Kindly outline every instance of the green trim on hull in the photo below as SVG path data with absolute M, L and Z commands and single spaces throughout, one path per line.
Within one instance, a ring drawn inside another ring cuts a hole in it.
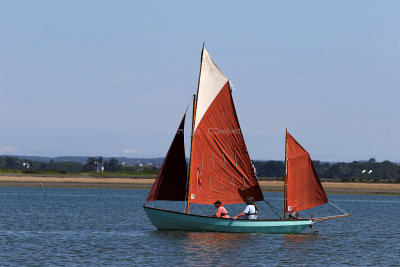
M 280 219 L 274 220 L 237 220 L 211 217 L 189 214 L 165 210 L 144 206 L 145 212 L 152 223 L 158 230 L 175 230 L 198 231 L 219 232 L 242 233 L 300 233 L 313 223 L 310 219 L 289 220 L 284 220 Z

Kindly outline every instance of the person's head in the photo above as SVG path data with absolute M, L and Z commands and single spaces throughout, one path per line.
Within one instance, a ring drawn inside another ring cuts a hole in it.
M 215 207 L 217 208 L 222 205 L 221 201 L 217 200 L 218 201 L 214 202 Z
M 254 205 L 254 201 L 253 197 L 249 196 L 248 198 L 247 196 L 246 203 L 248 205 Z

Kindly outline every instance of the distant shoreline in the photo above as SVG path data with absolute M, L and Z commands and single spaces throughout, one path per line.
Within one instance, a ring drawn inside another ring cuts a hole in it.
M 143 189 L 149 189 L 154 182 L 154 178 L 119 178 L 112 177 L 108 178 L 92 177 L 64 177 L 42 176 L 12 176 L 0 176 L 0 187 L 40 187 L 83 188 L 110 188 Z M 322 182 L 324 188 L 327 193 L 363 194 L 400 194 L 400 184 L 382 183 L 350 183 L 328 182 Z M 259 181 L 261 189 L 266 192 L 283 192 L 283 181 Z

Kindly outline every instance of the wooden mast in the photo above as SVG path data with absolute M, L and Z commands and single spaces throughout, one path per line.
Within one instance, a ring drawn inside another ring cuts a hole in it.
M 190 155 L 189 166 L 188 181 L 187 198 L 186 213 L 188 214 L 190 210 L 190 202 L 191 194 L 190 190 L 191 176 L 191 166 L 192 154 L 193 144 L 194 130 L 196 118 L 197 98 L 198 100 L 199 87 L 201 74 L 201 70 L 203 57 L 203 53 L 205 45 L 204 41 L 201 55 L 200 68 L 198 82 L 197 93 L 198 94 L 193 96 L 193 107 L 192 126 L 191 142 Z
M 285 168 L 284 185 L 284 219 L 286 219 L 287 205 L 287 176 L 288 172 L 287 151 L 287 129 L 286 127 L 285 140 Z
M 186 213 L 188 214 L 190 210 L 190 193 L 191 195 L 190 188 L 190 184 L 191 178 L 190 180 L 191 170 L 191 162 L 192 158 L 191 154 L 192 154 L 193 141 L 193 137 L 194 131 L 193 133 L 195 122 L 195 115 L 197 100 L 197 96 L 195 95 L 193 95 L 193 114 L 192 125 L 191 144 L 190 154 L 189 167 L 188 179 L 187 188 L 187 198 Z

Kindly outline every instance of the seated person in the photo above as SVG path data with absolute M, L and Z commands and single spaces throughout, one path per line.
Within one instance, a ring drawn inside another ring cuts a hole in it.
M 224 218 L 230 218 L 230 215 L 229 217 L 228 212 L 222 204 L 221 201 L 217 200 L 214 204 L 214 205 L 217 210 L 215 215 L 213 215 L 213 217 Z
M 243 216 L 244 219 L 257 219 L 258 209 L 258 208 L 254 202 L 254 201 L 253 197 L 248 197 L 246 200 L 246 205 L 247 205 L 243 212 L 239 214 L 232 218 L 235 220 L 238 218 Z

